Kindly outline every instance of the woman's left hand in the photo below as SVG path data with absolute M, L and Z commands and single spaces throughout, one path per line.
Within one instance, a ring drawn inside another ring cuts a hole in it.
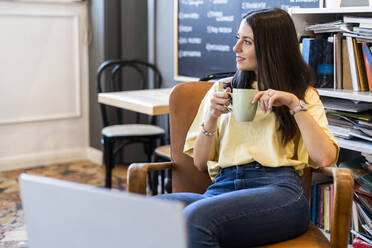
M 262 110 L 264 113 L 271 112 L 273 106 L 277 107 L 282 106 L 287 106 L 290 110 L 293 109 L 299 105 L 299 100 L 297 96 L 293 94 L 288 92 L 270 89 L 269 89 L 265 91 L 259 91 L 254 97 L 252 101 L 252 103 L 256 103 L 258 100 Z

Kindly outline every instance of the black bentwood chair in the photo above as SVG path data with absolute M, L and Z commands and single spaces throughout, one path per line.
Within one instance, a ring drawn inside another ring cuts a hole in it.
M 143 143 L 145 152 L 150 163 L 152 155 L 159 139 L 163 142 L 165 130 L 155 125 L 156 121 L 155 116 L 150 116 L 147 124 L 140 124 L 140 114 L 136 113 L 136 124 L 122 124 L 122 113 L 121 109 L 116 108 L 116 121 L 109 121 L 108 106 L 100 104 L 101 113 L 103 124 L 103 128 L 101 132 L 102 136 L 101 142 L 103 146 L 103 157 L 106 169 L 105 187 L 111 188 L 112 184 L 112 170 L 115 165 L 115 157 L 119 151 L 127 145 L 135 143 Z M 139 85 L 138 89 L 143 89 L 148 88 L 149 77 L 148 73 L 152 71 L 154 80 L 154 88 L 160 88 L 162 84 L 162 77 L 160 72 L 154 64 L 138 60 L 106 60 L 98 67 L 96 78 L 96 86 L 97 94 L 104 92 L 122 91 L 124 86 L 127 73 L 134 73 L 138 75 L 139 81 Z M 150 180 L 150 187 L 152 191 L 157 187 Z M 103 74 L 105 83 L 101 81 Z M 118 73 L 122 77 L 115 77 Z M 151 175 L 149 178 L 155 177 Z

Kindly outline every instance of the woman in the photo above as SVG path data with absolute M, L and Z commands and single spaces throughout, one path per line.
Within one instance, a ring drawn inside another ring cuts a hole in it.
M 157 196 L 163 198 L 182 201 L 186 204 L 185 213 L 187 221 L 190 247 L 243 247 L 263 245 L 293 238 L 305 232 L 309 223 L 309 210 L 303 186 L 298 176 L 304 167 L 309 165 L 314 167 L 334 165 L 337 160 L 339 148 L 328 128 L 323 106 L 316 91 L 310 85 L 312 78 L 311 71 L 302 58 L 299 48 L 294 25 L 289 15 L 285 11 L 278 9 L 265 9 L 251 12 L 244 17 L 240 25 L 234 50 L 236 54 L 237 72 L 233 79 L 226 79 L 215 84 L 206 95 L 192 124 L 186 138 L 184 152 L 193 157 L 195 166 L 201 171 L 208 170 L 213 182 L 204 194 L 179 193 Z M 235 88 L 255 88 L 259 90 L 252 102 L 258 102 L 259 106 L 254 120 L 250 122 L 237 122 L 226 107 L 229 103 L 228 92 Z M 226 90 L 220 90 L 221 83 L 227 84 Z

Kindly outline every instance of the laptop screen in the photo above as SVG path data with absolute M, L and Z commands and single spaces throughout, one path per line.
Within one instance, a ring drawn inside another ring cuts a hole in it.
M 114 247 L 143 248 L 152 247 L 186 248 L 186 230 L 182 204 L 177 202 L 148 198 L 144 196 L 120 191 L 101 188 L 44 177 L 22 174 L 20 180 L 21 194 L 25 217 L 26 227 L 29 239 L 30 248 L 91 248 Z

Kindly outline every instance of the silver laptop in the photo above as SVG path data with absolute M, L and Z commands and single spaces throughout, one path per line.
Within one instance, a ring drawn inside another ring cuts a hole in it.
M 20 178 L 21 195 L 29 241 L 29 248 L 101 248 L 105 247 L 112 248 L 120 247 L 125 248 L 186 248 L 186 226 L 183 211 L 183 204 L 176 202 L 151 199 L 144 196 L 69 182 L 44 177 L 22 174 Z

